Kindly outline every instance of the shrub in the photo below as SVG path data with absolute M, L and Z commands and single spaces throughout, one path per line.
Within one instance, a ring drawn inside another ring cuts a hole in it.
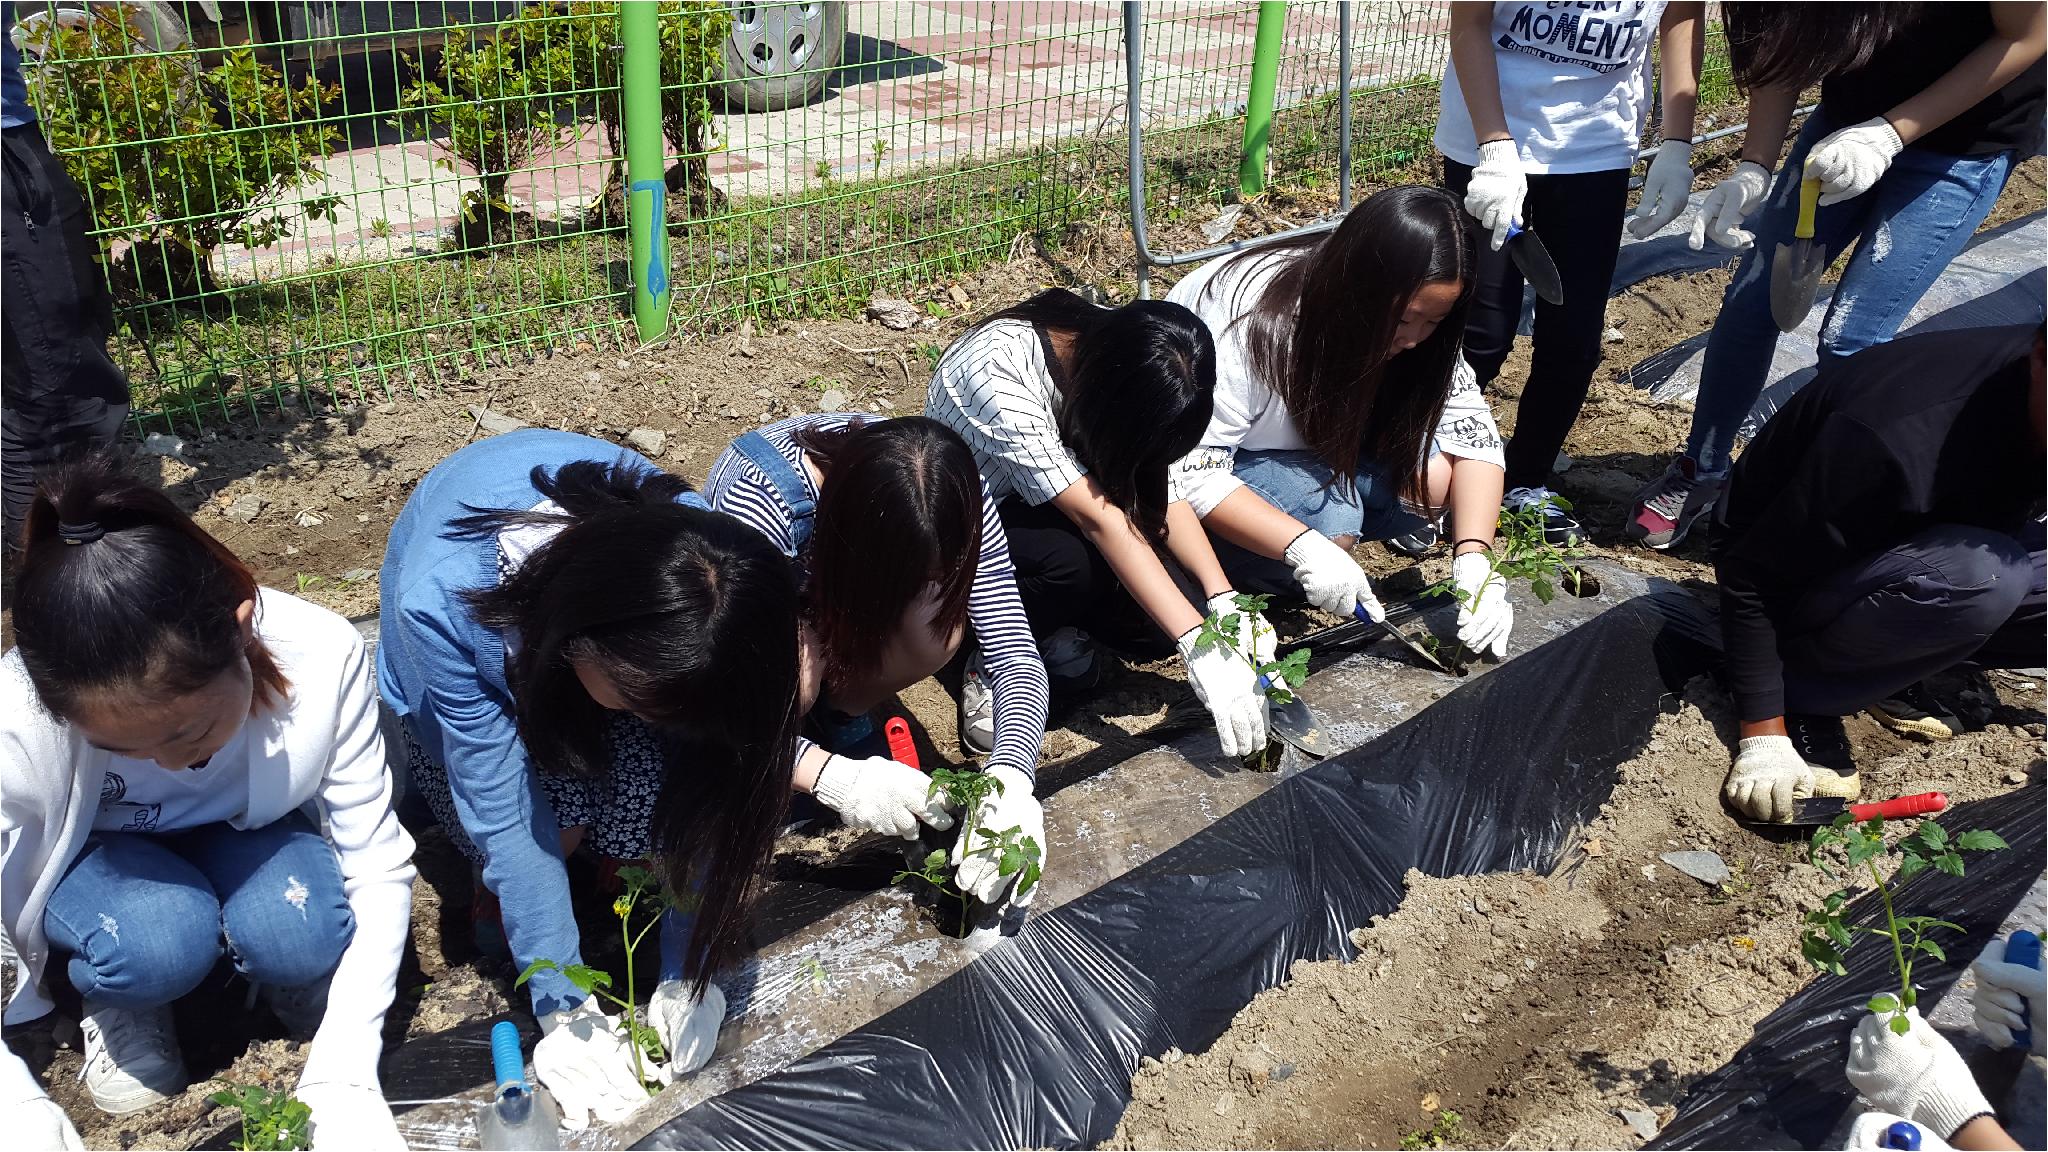
M 731 29 L 731 9 L 719 0 L 660 0 L 661 92 L 664 138 L 676 160 L 666 173 L 666 190 L 685 196 L 692 214 L 707 213 L 715 195 L 709 180 L 706 157 L 715 147 L 710 86 L 719 76 L 722 43 Z M 617 4 L 587 0 L 568 6 L 584 43 L 573 55 L 581 72 L 577 86 L 596 92 L 596 116 L 603 127 L 610 152 L 617 157 L 605 191 L 594 208 L 600 218 L 622 222 L 624 133 L 620 93 L 622 62 L 620 21 Z
M 78 27 L 51 26 L 41 65 L 32 71 L 31 92 L 45 135 L 89 200 L 104 258 L 116 244 L 126 244 L 116 285 L 150 298 L 187 298 L 216 288 L 209 257 L 225 242 L 265 248 L 287 235 L 296 216 L 319 219 L 332 212 L 340 197 L 317 197 L 286 205 L 283 194 L 319 176 L 316 160 L 325 157 L 340 137 L 319 118 L 321 103 L 338 92 L 309 78 L 295 88 L 245 46 L 226 49 L 211 68 L 201 68 L 195 55 L 151 53 L 129 8 L 96 5 Z

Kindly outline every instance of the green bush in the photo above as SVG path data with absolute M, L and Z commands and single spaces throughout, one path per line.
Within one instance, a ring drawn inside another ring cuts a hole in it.
M 710 88 L 720 74 L 722 44 L 731 27 L 731 9 L 719 0 L 660 0 L 661 91 L 664 138 L 676 161 L 665 175 L 669 192 L 684 194 L 693 214 L 704 214 L 713 199 L 706 159 L 715 146 Z M 595 209 L 601 219 L 623 223 L 623 117 L 619 98 L 622 62 L 619 12 L 617 3 L 583 0 L 568 7 L 585 45 L 574 53 L 575 64 L 584 69 L 577 77 L 578 86 L 596 93 L 596 111 L 612 154 L 620 158 Z
M 320 175 L 316 164 L 340 139 L 319 117 L 321 103 L 337 93 L 310 78 L 295 88 L 245 46 L 224 50 L 217 65 L 204 69 L 193 54 L 152 54 L 125 7 L 94 6 L 82 27 L 51 27 L 41 64 L 31 72 L 31 95 L 47 139 L 89 199 L 103 256 L 117 244 L 126 245 L 113 277 L 117 288 L 151 299 L 188 298 L 216 288 L 209 257 L 225 242 L 267 247 L 287 235 L 296 216 L 318 219 L 330 214 L 339 197 L 317 197 L 287 205 L 284 194 Z

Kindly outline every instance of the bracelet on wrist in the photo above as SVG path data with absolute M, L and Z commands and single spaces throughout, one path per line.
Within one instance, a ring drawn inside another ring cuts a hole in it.
M 1480 545 L 1482 549 L 1490 553 L 1492 549 L 1492 541 L 1479 538 L 1464 538 L 1453 541 L 1452 550 L 1454 554 L 1458 548 L 1467 543 L 1474 543 Z

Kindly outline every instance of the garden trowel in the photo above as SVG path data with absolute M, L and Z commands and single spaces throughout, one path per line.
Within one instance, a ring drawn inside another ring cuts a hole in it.
M 1292 747 L 1313 758 L 1320 759 L 1328 755 L 1329 749 L 1320 720 L 1297 693 L 1285 704 L 1269 700 L 1268 707 L 1269 726 L 1273 734 Z M 1272 682 L 1262 673 L 1258 678 L 1258 684 L 1262 692 L 1270 687 Z
M 1798 214 L 1792 244 L 1777 246 L 1773 257 L 1770 286 L 1770 306 L 1773 319 L 1781 332 L 1792 332 L 1803 322 L 1812 307 L 1827 262 L 1824 249 L 1814 242 L 1815 216 L 1821 181 L 1809 176 L 1800 185 Z
M 1562 304 L 1563 298 L 1560 274 L 1549 252 L 1533 229 L 1511 221 L 1503 247 L 1539 298 L 1552 305 Z
M 1785 823 L 1796 825 L 1816 825 L 1829 823 L 1846 811 L 1858 822 L 1875 818 L 1896 819 L 1939 813 L 1945 809 L 1948 800 L 1943 792 L 1929 792 L 1877 802 L 1851 804 L 1839 797 L 1814 797 L 1797 800 L 1793 817 Z

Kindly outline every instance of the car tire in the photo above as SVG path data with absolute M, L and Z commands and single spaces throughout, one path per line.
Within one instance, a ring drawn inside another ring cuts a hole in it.
M 808 3 L 747 3 L 734 0 L 728 4 L 734 25 L 722 44 L 721 90 L 725 111 L 738 113 L 772 111 L 804 106 L 821 96 L 842 57 L 846 30 L 845 3 L 814 0 Z

